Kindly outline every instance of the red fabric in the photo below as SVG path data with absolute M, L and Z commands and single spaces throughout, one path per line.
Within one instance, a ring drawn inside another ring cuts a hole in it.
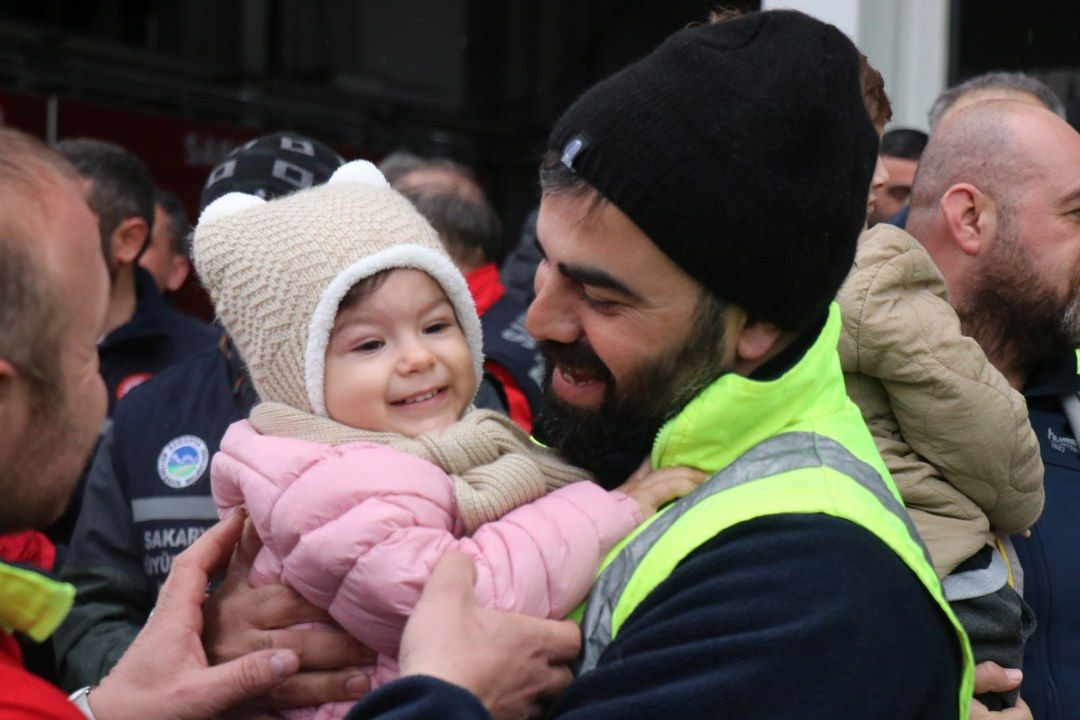
M 62 692 L 42 679 L 24 670 L 16 641 L 8 633 L 0 633 L 0 717 L 4 720 L 86 720 L 81 712 L 70 703 Z
M 47 572 L 52 571 L 56 555 L 56 549 L 52 542 L 41 532 L 34 530 L 25 530 L 16 532 L 0 535 L 0 561 L 30 565 Z
M 465 279 L 476 306 L 477 312 L 481 317 L 505 295 L 505 288 L 500 279 L 498 269 L 494 263 L 487 263 L 467 273 Z M 531 433 L 532 412 L 526 395 L 512 376 L 502 365 L 493 361 L 486 361 L 483 368 L 495 377 L 501 384 L 507 400 L 509 417 L 527 433 Z
M 532 414 L 527 397 L 510 373 L 501 365 L 492 361 L 484 362 L 484 369 L 495 377 L 501 384 L 507 400 L 508 408 L 508 416 L 527 433 L 531 434 Z
M 482 316 L 497 302 L 505 295 L 505 289 L 500 279 L 498 269 L 494 263 L 487 263 L 465 274 L 465 279 L 470 293 L 473 297 L 478 315 Z

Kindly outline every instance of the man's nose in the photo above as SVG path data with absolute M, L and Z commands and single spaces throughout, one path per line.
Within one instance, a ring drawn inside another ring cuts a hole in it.
M 566 282 L 545 263 L 538 267 L 534 285 L 536 295 L 526 314 L 526 329 L 537 340 L 549 340 L 569 344 L 575 342 L 581 338 L 582 333 L 571 291 Z

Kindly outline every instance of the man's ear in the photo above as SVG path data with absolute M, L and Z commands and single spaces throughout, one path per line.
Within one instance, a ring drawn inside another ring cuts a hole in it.
M 976 187 L 967 183 L 959 183 L 949 188 L 940 200 L 940 208 L 948 235 L 960 251 L 969 256 L 975 256 L 985 248 L 985 243 L 994 236 L 996 225 L 996 210 L 993 201 Z
M 181 254 L 175 254 L 170 256 L 167 276 L 164 289 L 168 292 L 176 292 L 184 283 L 190 271 L 191 265 L 190 260 L 185 256 Z
M 114 262 L 120 264 L 133 264 L 140 254 L 148 241 L 150 227 L 144 218 L 134 216 L 123 219 L 113 233 L 111 239 L 110 251 Z
M 748 319 L 742 326 L 737 337 L 736 348 L 736 362 L 740 364 L 756 364 L 765 358 L 775 346 L 782 333 L 778 327 L 765 321 Z

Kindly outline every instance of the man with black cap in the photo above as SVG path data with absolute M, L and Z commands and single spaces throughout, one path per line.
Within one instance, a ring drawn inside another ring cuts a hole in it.
M 54 636 L 63 686 L 69 690 L 95 685 L 122 656 L 145 622 L 169 573 L 173 559 L 218 520 L 210 489 L 209 462 L 230 423 L 246 417 L 256 398 L 236 353 L 224 339 L 221 343 L 164 372 L 133 391 L 116 408 L 113 425 L 95 455 L 87 483 L 85 498 L 61 577 L 76 586 L 75 606 Z M 294 133 L 275 133 L 254 140 L 236 149 L 212 171 L 202 195 L 202 207 L 228 192 L 245 192 L 271 198 L 326 181 L 343 160 L 326 145 Z M 361 659 L 346 638 L 332 646 L 347 649 L 332 656 L 329 661 L 358 663 Z M 338 673 L 340 688 L 355 672 Z M 336 700 L 356 697 L 338 690 Z M 323 676 L 319 689 L 333 687 Z M 322 639 L 334 638 L 335 631 L 327 630 Z M 296 692 L 296 701 L 304 705 L 305 697 Z
M 689 465 L 713 474 L 698 490 L 669 506 L 612 552 L 579 616 L 584 641 L 576 677 L 550 711 L 555 717 L 967 718 L 973 676 L 970 650 L 857 408 L 847 399 L 836 350 L 840 320 L 834 296 L 851 265 L 876 155 L 877 139 L 859 93 L 858 50 L 837 30 L 797 12 L 769 12 L 677 33 L 650 55 L 586 92 L 558 121 L 542 168 L 538 242 L 544 253 L 527 327 L 544 347 L 549 373 L 540 428 L 545 440 L 610 483 L 646 454 L 654 467 Z M 437 624 L 432 606 L 454 594 L 452 573 L 468 582 L 468 564 L 449 557 L 410 624 L 400 652 L 403 679 L 379 689 L 353 709 L 351 718 L 395 717 L 483 717 L 500 706 L 492 685 L 513 679 L 467 636 L 476 612 L 447 602 Z

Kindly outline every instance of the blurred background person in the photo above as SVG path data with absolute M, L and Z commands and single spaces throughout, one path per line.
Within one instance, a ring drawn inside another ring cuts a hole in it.
M 102 252 L 110 280 L 108 310 L 98 346 L 99 371 L 105 383 L 110 419 L 117 402 L 134 388 L 168 367 L 213 345 L 219 340 L 220 333 L 210 325 L 174 309 L 166 302 L 149 273 L 137 264 L 148 245 L 154 220 L 154 182 L 147 167 L 139 158 L 117 144 L 90 138 L 62 140 L 55 148 L 75 169 L 81 179 L 86 201 L 98 222 Z M 47 533 L 58 546 L 60 562 L 79 512 L 83 485 L 81 480 L 64 514 Z
M 900 128 L 884 133 L 879 150 L 882 165 L 888 176 L 883 185 L 876 188 L 873 211 L 868 222 L 871 227 L 879 222 L 886 221 L 907 206 L 920 155 L 927 142 L 928 136 L 922 131 L 906 128 Z
M 137 264 L 147 246 L 154 220 L 154 182 L 144 162 L 117 144 L 94 139 L 82 138 L 61 141 L 56 148 L 75 168 L 84 182 L 87 202 L 98 219 L 103 254 L 109 271 L 110 295 L 103 338 L 99 344 L 100 370 L 107 388 L 110 414 L 118 401 L 132 389 L 167 367 L 216 343 L 220 333 L 207 324 L 171 308 L 159 292 L 152 275 Z
M 151 274 L 160 292 L 167 295 L 175 292 L 183 285 L 189 274 L 191 266 L 188 254 L 187 242 L 191 229 L 187 214 L 180 200 L 173 194 L 158 187 L 155 191 L 154 202 L 154 220 L 149 242 L 139 259 L 139 266 Z

